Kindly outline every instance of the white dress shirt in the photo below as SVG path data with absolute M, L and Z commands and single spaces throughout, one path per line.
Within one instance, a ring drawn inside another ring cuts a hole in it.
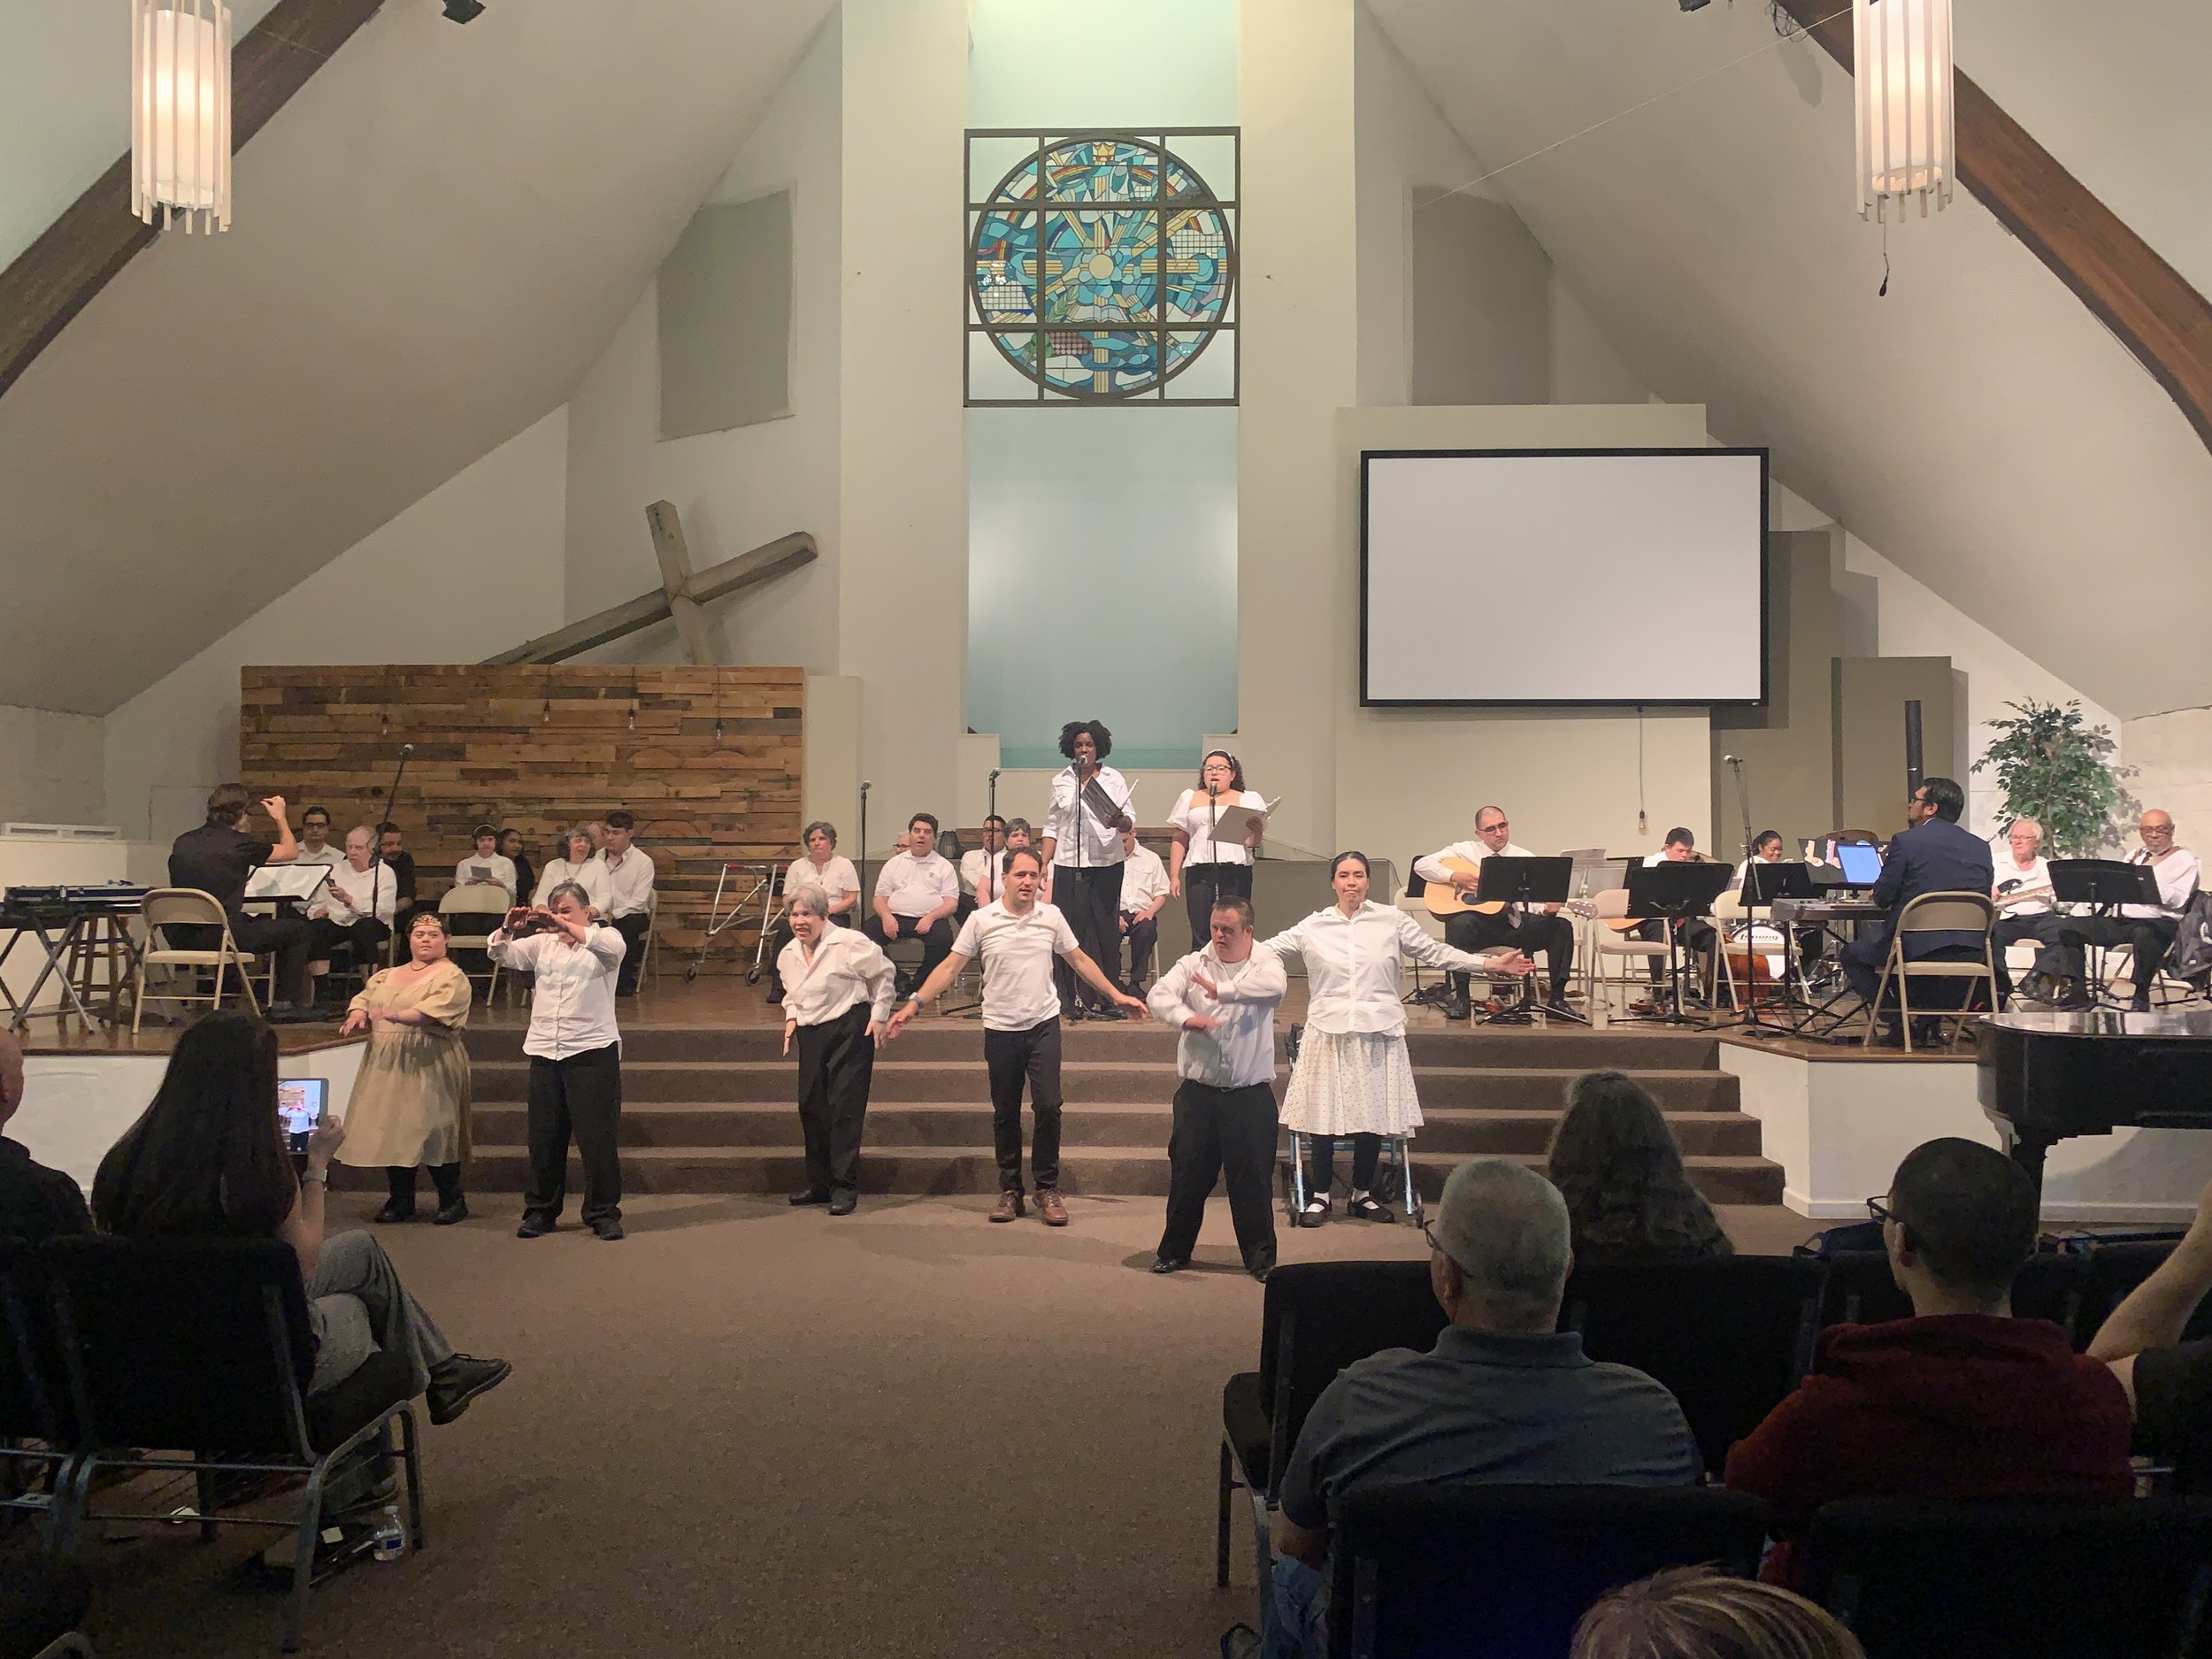
M 601 908 L 606 919 L 647 913 L 650 909 L 656 870 L 651 858 L 634 844 L 618 863 L 611 860 L 604 849 L 595 855 L 593 863 L 598 867 L 606 893 L 606 902 Z
M 804 944 L 795 937 L 779 954 L 776 966 L 784 987 L 783 1010 L 786 1020 L 804 1026 L 827 1024 L 864 1002 L 870 1004 L 872 1019 L 879 1023 L 889 1020 L 896 1001 L 895 964 L 874 941 L 856 929 L 827 926 L 810 958 Z
M 2120 917 L 2141 919 L 2178 918 L 2188 905 L 2199 884 L 2201 872 L 2198 856 L 2177 845 L 2151 866 L 2157 880 L 2161 896 L 2160 905 L 2129 904 L 2119 907 Z M 2129 856 L 2128 863 L 2140 864 L 2149 862 L 2144 850 L 2139 847 Z
M 1441 862 L 1449 857 L 1479 866 L 1494 850 L 1479 838 L 1455 842 L 1414 861 L 1413 872 L 1422 879 L 1449 886 L 1454 872 Z M 1510 841 L 1497 852 L 1497 856 L 1525 858 L 1536 856 L 1520 845 Z M 1515 903 L 1504 914 L 1517 918 L 1525 915 L 1529 907 Z
M 1007 854 L 1005 849 L 987 853 L 979 847 L 964 853 L 958 869 L 959 884 L 963 895 L 980 898 L 987 870 L 990 879 L 990 898 L 995 900 L 1002 891 L 1004 865 Z
M 1276 1071 L 1272 1014 L 1286 990 L 1287 978 L 1280 956 L 1256 947 L 1242 963 L 1224 964 L 1210 943 L 1203 949 L 1183 956 L 1156 982 L 1146 997 L 1153 1017 L 1181 1031 L 1177 1067 L 1181 1078 L 1217 1088 L 1239 1088 L 1271 1081 Z M 1223 1022 L 1211 1033 L 1183 1029 L 1185 1021 L 1194 1016 L 1212 1017 Z M 1213 980 L 1217 992 L 1211 996 L 1192 982 L 1194 974 Z
M 323 917 L 341 926 L 349 926 L 367 914 L 389 927 L 395 920 L 397 899 L 396 876 L 391 866 L 380 861 L 369 870 L 355 870 L 349 862 L 342 861 L 332 872 L 308 912 L 310 918 Z M 365 911 L 339 897 L 340 890 L 355 900 L 371 901 L 373 882 L 373 903 Z
M 958 900 L 959 879 L 950 862 L 934 851 L 921 858 L 903 850 L 887 858 L 879 873 L 873 895 L 885 900 L 894 917 L 916 920 Z
M 526 1055 L 559 1060 L 618 1043 L 614 989 L 617 971 L 626 951 L 626 942 L 616 929 L 594 922 L 581 944 L 574 943 L 565 933 L 553 930 L 513 939 L 503 927 L 489 935 L 488 956 L 502 966 L 534 974 L 530 1023 L 524 1045 Z
M 503 855 L 495 853 L 490 855 L 473 854 L 459 862 L 456 868 L 455 882 L 457 886 L 481 885 L 486 876 L 506 890 L 511 900 L 516 895 L 518 880 L 518 873 L 511 860 Z
M 1210 863 L 1245 864 L 1252 861 L 1252 849 L 1239 837 L 1216 844 L 1212 837 L 1214 805 L 1202 789 L 1192 789 L 1179 795 L 1167 822 L 1187 835 L 1185 865 Z M 1242 806 L 1256 810 L 1263 809 L 1266 802 L 1256 791 L 1225 791 L 1218 798 L 1218 806 Z
M 810 884 L 823 887 L 833 903 L 844 895 L 858 895 L 861 883 L 852 861 L 833 851 L 826 864 L 817 867 L 810 856 L 803 856 L 787 866 L 785 879 L 787 894 Z M 851 907 L 836 913 L 850 919 L 856 916 Z
M 1289 929 L 1262 942 L 1260 947 L 1280 956 L 1301 956 L 1307 972 L 1309 997 L 1306 1024 L 1312 1030 L 1329 1033 L 1400 1032 L 1407 1023 L 1398 993 L 1401 951 L 1427 967 L 1478 972 L 1486 972 L 1486 958 L 1451 948 L 1431 937 L 1409 914 L 1370 901 L 1348 918 L 1335 905 L 1315 912 Z
M 1080 948 L 1061 910 L 1040 900 L 1018 916 L 999 900 L 972 911 L 951 948 L 955 956 L 982 959 L 983 1025 L 987 1030 L 1024 1031 L 1059 1016 L 1061 1010 L 1052 972 L 1056 957 Z
M 1125 865 L 1118 903 L 1122 913 L 1133 915 L 1153 907 L 1156 901 L 1166 898 L 1171 886 L 1165 866 L 1157 853 L 1140 843 L 1135 851 L 1128 856 Z
M 1083 805 L 1072 765 L 1056 774 L 1051 784 L 1051 801 L 1041 834 L 1056 842 L 1053 863 L 1059 866 L 1094 867 L 1122 863 L 1125 859 L 1118 829 L 1102 826 L 1088 807 Z M 1102 764 L 1094 777 L 1108 795 L 1127 813 L 1131 798 L 1129 786 L 1116 768 Z
M 545 906 L 552 888 L 565 882 L 575 884 L 584 890 L 592 909 L 603 916 L 606 912 L 608 895 L 603 871 L 595 856 L 576 864 L 559 857 L 549 860 L 539 878 L 532 901 L 535 905 Z
M 2048 887 L 2050 880 L 2047 860 L 2039 855 L 2033 857 L 2024 870 L 2014 861 L 2008 849 L 2006 855 L 1996 862 L 1992 898 L 2001 899 L 2007 892 Z M 2000 909 L 2001 917 L 2024 917 L 2047 914 L 2054 909 L 2047 898 L 2028 901 Z

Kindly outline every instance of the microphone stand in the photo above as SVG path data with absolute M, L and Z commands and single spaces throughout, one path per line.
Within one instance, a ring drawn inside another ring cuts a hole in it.
M 858 849 L 860 856 L 858 873 L 861 891 L 860 903 L 866 904 L 870 891 L 867 882 L 867 804 L 872 784 L 864 780 L 860 784 L 858 801 Z
M 977 897 L 978 909 L 997 897 L 993 871 L 993 858 L 1004 856 L 1003 848 L 995 854 L 987 845 L 990 820 L 996 818 L 995 788 L 1001 769 L 992 768 L 987 779 L 987 814 L 984 828 L 984 862 Z M 941 1015 L 980 1018 L 982 1005 L 979 976 L 978 994 L 975 1002 L 955 1009 L 939 1009 Z
M 384 862 L 381 851 L 382 824 L 392 822 L 397 791 L 407 764 L 415 749 L 411 742 L 401 745 L 399 759 L 387 796 L 386 804 L 373 833 L 369 899 L 371 918 L 375 914 L 377 891 Z M 395 964 L 399 920 L 396 875 L 395 872 L 395 908 L 394 925 L 388 945 L 388 967 Z

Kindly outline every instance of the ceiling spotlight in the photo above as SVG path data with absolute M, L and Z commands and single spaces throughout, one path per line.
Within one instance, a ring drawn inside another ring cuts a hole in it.
M 443 15 L 449 19 L 459 24 L 467 24 L 481 15 L 486 9 L 484 0 L 443 0 Z

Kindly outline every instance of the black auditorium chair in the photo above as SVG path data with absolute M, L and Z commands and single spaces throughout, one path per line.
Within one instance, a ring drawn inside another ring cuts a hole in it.
M 1801 1553 L 1806 1591 L 1852 1627 L 1870 1659 L 2173 1659 L 2201 1651 L 2207 1594 L 2212 1590 L 2212 1500 L 2152 1499 L 2095 1506 L 2068 1503 L 1945 1503 L 1895 1498 L 1861 1498 L 1824 1506 L 1812 1518 Z
M 94 1650 L 79 1628 L 90 1602 L 89 1581 L 81 1569 L 41 1558 L 23 1558 L 0 1563 L 0 1659 L 93 1659 Z
M 297 1256 L 280 1240 L 90 1238 L 58 1239 L 42 1249 L 52 1272 L 58 1320 L 85 1449 L 76 1463 L 70 1513 L 58 1523 L 66 1549 L 83 1519 L 167 1520 L 168 1515 L 90 1509 L 88 1497 L 101 1470 L 160 1471 L 196 1476 L 202 1539 L 212 1539 L 219 1523 L 293 1530 L 297 1549 L 281 1650 L 297 1648 L 326 1490 L 340 1459 L 393 1451 L 389 1428 L 397 1420 L 406 1479 L 411 1537 L 422 1540 L 418 1440 L 404 1359 L 380 1352 L 339 1385 L 311 1398 L 303 1392 L 313 1368 L 312 1341 Z M 227 1504 L 225 1474 L 296 1476 L 299 1509 L 288 1519 L 217 1512 Z
M 59 1548 L 58 1520 L 81 1439 L 68 1394 L 65 1363 L 56 1339 L 48 1278 L 41 1247 L 15 1239 L 0 1239 L 0 1441 L 7 1445 L 4 1481 L 0 1483 L 0 1509 L 38 1522 L 50 1551 Z
M 2083 1331 L 2085 1310 L 2093 1291 L 2089 1258 L 2072 1252 L 2051 1251 L 2031 1256 L 2014 1282 L 2011 1301 L 2014 1316 L 2048 1319 L 2062 1325 L 2077 1350 L 2094 1330 Z M 1822 1301 L 1821 1324 L 1872 1324 L 1911 1317 L 1911 1302 L 1892 1277 L 1886 1255 L 1879 1251 L 1839 1252 L 1827 1259 L 1828 1277 Z
M 1333 1659 L 1505 1659 L 1563 1655 L 1578 1617 L 1604 1593 L 1670 1566 L 1709 1563 L 1738 1578 L 1755 1573 L 1769 1523 L 1765 1506 L 1755 1497 L 1715 1487 L 1540 1486 L 1489 1484 L 1409 1486 L 1372 1489 L 1353 1494 L 1334 1517 L 1328 1645 Z
M 1255 1525 L 1263 1536 L 1266 1509 L 1272 1505 L 1298 1432 L 1318 1395 L 1346 1366 L 1370 1355 L 1397 1347 L 1428 1349 L 1447 1320 L 1431 1289 L 1428 1263 L 1425 1261 L 1302 1263 L 1279 1265 L 1265 1285 L 1258 1371 L 1233 1374 L 1223 1389 L 1224 1433 L 1218 1471 L 1217 1585 L 1227 1585 L 1233 1490 L 1241 1485 L 1251 1494 Z
M 1590 1358 L 1634 1366 L 1666 1386 L 1682 1404 L 1709 1470 L 1719 1475 L 1730 1445 L 1748 1432 L 1796 1388 L 1810 1362 L 1823 1285 L 1822 1263 L 1805 1258 L 1743 1256 L 1579 1268 L 1571 1275 L 1562 1306 L 1560 1329 L 1577 1331 Z
M 2081 1343 L 2085 1345 L 2112 1311 L 2167 1259 L 2179 1238 L 2175 1237 L 2095 1244 L 2088 1254 L 2090 1283 L 2082 1309 Z M 2184 1333 L 2184 1340 L 2212 1339 L 2212 1297 L 2208 1297 L 2193 1312 Z

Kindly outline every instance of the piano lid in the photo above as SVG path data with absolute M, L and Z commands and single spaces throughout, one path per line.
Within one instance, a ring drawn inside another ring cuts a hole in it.
M 1997 1030 L 2029 1037 L 2104 1039 L 2132 1037 L 2212 1041 L 2212 1009 L 2199 1008 L 2140 1012 L 2103 1008 L 2085 1010 L 2016 1010 L 1987 1017 L 1985 1024 Z

